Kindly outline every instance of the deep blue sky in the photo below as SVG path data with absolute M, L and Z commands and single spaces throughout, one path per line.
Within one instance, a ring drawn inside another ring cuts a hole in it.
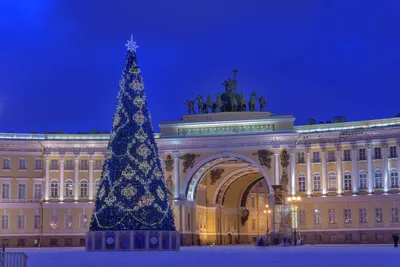
M 138 59 L 143 75 L 154 126 L 166 120 L 179 120 L 186 112 L 186 100 L 193 99 L 198 94 L 215 96 L 218 92 L 223 92 L 222 81 L 231 76 L 233 67 L 238 68 L 238 89 L 248 95 L 253 91 L 268 98 L 267 110 L 279 115 L 295 115 L 297 125 L 306 123 L 309 118 L 325 121 L 336 115 L 345 115 L 348 120 L 359 120 L 392 117 L 399 113 L 400 63 L 400 1 L 358 1 L 338 0 L 332 1 L 208 0 L 119 0 L 115 1 L 63 0 L 0 0 L 0 131 L 30 132 L 34 130 L 75 132 L 96 129 L 108 131 L 112 124 L 120 75 L 125 63 L 126 50 L 124 45 L 132 31 L 139 45 Z

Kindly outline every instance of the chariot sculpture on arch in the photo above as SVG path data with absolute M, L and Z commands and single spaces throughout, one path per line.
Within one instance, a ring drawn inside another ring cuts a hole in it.
M 199 114 L 223 112 L 239 112 L 248 111 L 253 112 L 259 110 L 260 112 L 265 111 L 265 107 L 267 103 L 265 96 L 258 97 L 256 93 L 254 92 L 251 93 L 249 102 L 246 101 L 246 97 L 244 92 L 237 92 L 237 81 L 236 76 L 239 71 L 235 68 L 232 72 L 233 72 L 233 79 L 229 78 L 223 81 L 221 85 L 224 87 L 224 92 L 220 93 L 217 93 L 215 99 L 209 94 L 204 99 L 202 95 L 197 95 L 196 100 L 187 100 L 188 114 L 196 114 L 196 103 L 197 105 L 197 113 Z

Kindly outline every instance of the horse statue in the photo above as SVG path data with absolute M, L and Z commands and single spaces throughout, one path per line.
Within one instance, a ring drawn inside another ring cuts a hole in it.
M 231 98 L 230 100 L 232 109 L 231 111 L 234 112 L 238 111 L 237 110 L 238 103 L 237 98 L 235 93 Z
M 210 93 L 207 97 L 206 107 L 207 111 L 206 113 L 208 113 L 208 107 L 210 110 L 210 112 L 213 112 L 213 104 Z
M 187 100 L 188 110 L 189 116 L 193 111 L 193 114 L 196 114 L 194 106 L 195 106 L 195 101 L 193 100 Z
M 264 109 L 264 108 L 267 102 L 268 101 L 266 101 L 264 96 L 262 96 L 259 98 L 260 108 L 260 112 L 265 110 Z
M 242 91 L 241 96 L 241 102 L 240 100 L 241 111 L 246 111 L 246 102 L 247 104 L 246 99 L 244 94 Z
M 241 95 L 237 93 L 236 94 L 236 100 L 238 105 L 237 106 L 237 111 L 242 111 L 241 100 Z
M 196 99 L 197 99 L 198 103 L 198 113 L 207 113 L 207 107 L 205 103 L 204 104 L 203 99 L 201 95 L 198 95 Z
M 256 100 L 257 96 L 255 92 L 254 92 L 251 94 L 251 98 L 249 102 L 249 111 L 255 111 L 257 99 Z
M 222 110 L 222 106 L 223 106 L 220 94 L 217 94 L 216 99 L 216 104 L 215 102 L 216 106 L 216 112 L 221 112 Z

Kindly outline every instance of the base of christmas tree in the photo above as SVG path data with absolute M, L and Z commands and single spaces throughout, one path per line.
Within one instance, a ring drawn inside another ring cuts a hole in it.
M 150 230 L 146 231 L 92 231 L 87 233 L 86 238 L 86 251 L 178 251 L 180 248 L 180 233 L 176 231 L 161 231 Z

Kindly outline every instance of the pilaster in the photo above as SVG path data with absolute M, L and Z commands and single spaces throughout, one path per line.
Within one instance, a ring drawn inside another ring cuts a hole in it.
M 341 144 L 337 144 L 335 145 L 337 152 L 337 186 L 338 184 L 337 193 L 338 195 L 342 195 L 343 193 L 343 185 L 342 168 L 342 161 L 341 148 Z
M 358 174 L 357 155 L 357 145 L 356 143 L 352 143 L 351 145 L 352 151 L 352 190 L 353 194 L 358 194 L 359 190 L 358 189 Z

